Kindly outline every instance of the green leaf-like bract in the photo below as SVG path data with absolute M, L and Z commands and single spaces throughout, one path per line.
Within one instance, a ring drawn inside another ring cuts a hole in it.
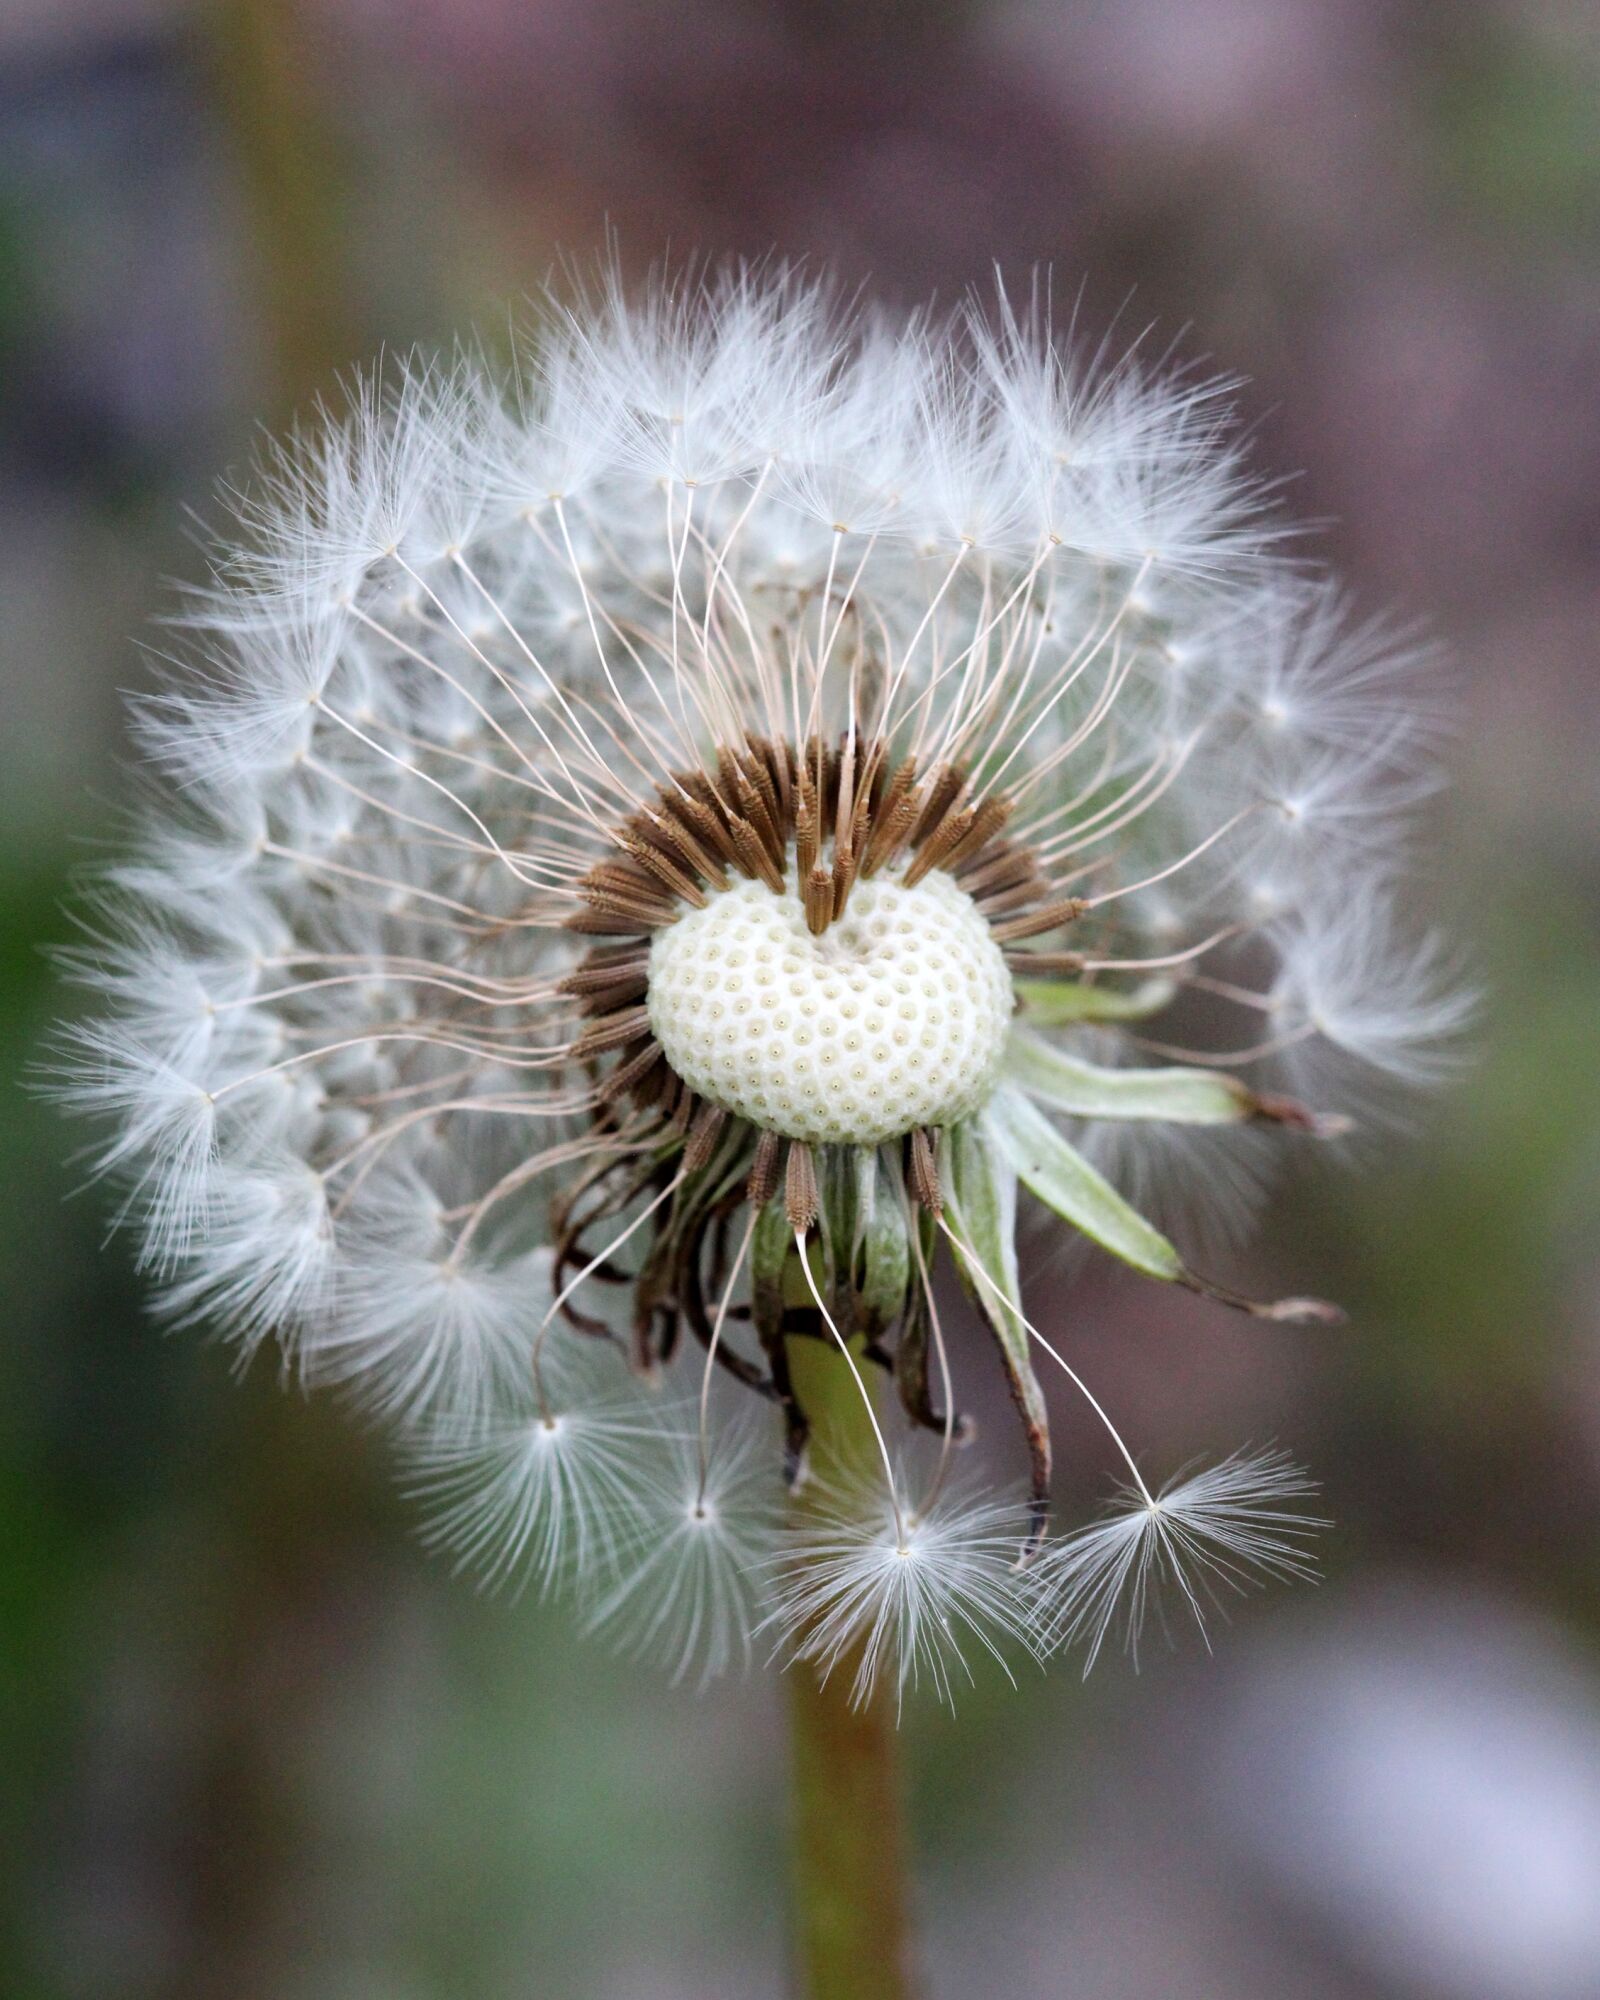
M 1174 1246 L 1127 1202 L 1096 1169 L 1073 1148 L 1046 1115 L 1017 1090 L 1003 1085 L 992 1097 L 985 1120 L 1013 1171 L 1043 1203 L 1117 1258 L 1150 1277 L 1174 1283 L 1187 1275 Z
M 1017 1177 L 1004 1139 L 988 1110 L 948 1130 L 942 1187 L 949 1226 L 963 1255 L 957 1260 L 965 1283 L 984 1319 L 995 1334 L 1015 1402 L 1023 1419 L 1031 1461 L 1036 1534 L 1042 1533 L 1050 1481 L 1051 1451 L 1046 1402 L 1033 1369 L 1030 1335 L 1014 1304 L 1021 1298 L 1016 1249 Z M 967 1266 L 968 1259 L 985 1275 L 978 1279 Z
M 1254 1114 L 1254 1099 L 1232 1078 L 1220 1072 L 1191 1067 L 1107 1069 L 1067 1055 L 1024 1027 L 1013 1024 L 1007 1042 L 1002 1073 L 1008 1082 L 1055 1110 L 1086 1117 L 1209 1125 L 1239 1123 Z
M 878 1152 L 865 1154 L 866 1166 L 873 1176 L 872 1197 L 866 1198 L 865 1184 L 859 1221 L 861 1260 L 858 1294 L 859 1328 L 872 1340 L 900 1318 L 906 1307 L 912 1260 L 904 1208 L 890 1176 L 888 1165 Z
M 1021 978 L 1014 980 L 1014 991 L 1020 1010 L 1031 1023 L 1041 1026 L 1062 1026 L 1071 1024 L 1141 1020 L 1157 1013 L 1170 1003 L 1176 991 L 1173 980 L 1150 977 L 1131 989 L 1071 980 L 1032 980 Z

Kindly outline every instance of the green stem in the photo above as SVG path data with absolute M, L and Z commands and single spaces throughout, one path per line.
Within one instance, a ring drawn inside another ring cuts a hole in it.
M 340 217 L 341 162 L 321 100 L 301 0 L 207 0 L 199 15 L 207 36 L 216 100 L 228 130 L 251 225 L 250 254 L 257 316 L 268 337 L 273 392 L 284 416 L 331 384 L 335 373 L 359 348 L 349 303 L 348 252 Z
M 846 1656 L 824 1683 L 810 1663 L 798 1662 L 789 1672 L 794 1798 L 794 1928 L 796 1991 L 802 2000 L 913 2000 L 905 1836 L 893 1685 L 881 1686 L 859 1707 L 851 1704 L 856 1659 Z M 877 1454 L 864 1404 L 849 1368 L 837 1350 L 814 1338 L 796 1338 L 789 1343 L 793 1384 L 812 1427 L 812 1459 L 855 1464 Z M 814 1505 L 803 1488 L 791 1505 L 802 1523 Z

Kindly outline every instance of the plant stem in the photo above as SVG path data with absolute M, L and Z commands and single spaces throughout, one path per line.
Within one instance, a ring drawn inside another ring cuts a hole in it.
M 324 114 L 300 0 L 207 0 L 199 15 L 207 33 L 216 100 L 230 138 L 251 225 L 250 257 L 257 319 L 268 335 L 273 394 L 283 414 L 289 414 L 314 392 L 330 388 L 335 372 L 359 349 L 347 290 L 348 249 L 339 214 L 340 162 L 332 131 Z
M 881 1686 L 858 1707 L 850 1699 L 857 1660 L 847 1654 L 823 1683 L 812 1664 L 798 1661 L 788 1672 L 793 1763 L 795 1988 L 802 2000 L 912 2000 L 905 1836 L 893 1686 Z M 813 1459 L 853 1465 L 875 1451 L 865 1407 L 849 1368 L 837 1350 L 814 1338 L 789 1341 L 791 1370 L 797 1394 L 811 1424 Z M 791 1504 L 798 1521 L 810 1519 L 815 1504 L 803 1487 Z

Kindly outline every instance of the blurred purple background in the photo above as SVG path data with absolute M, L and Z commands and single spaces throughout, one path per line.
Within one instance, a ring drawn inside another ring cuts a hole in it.
M 1246 376 L 1259 453 L 1366 601 L 1422 616 L 1448 645 L 1455 781 L 1433 826 L 1431 899 L 1470 943 L 1488 988 L 1479 1067 L 1380 1168 L 1291 1188 L 1265 1234 L 1286 1274 L 1351 1306 L 1346 1333 L 1293 1336 L 1046 1266 L 1033 1293 L 1159 1464 L 1251 1434 L 1288 1441 L 1323 1477 L 1335 1532 L 1321 1589 L 1247 1605 L 1214 1639 L 1009 1689 L 983 1682 L 956 1716 L 910 1717 L 932 1995 L 1058 2000 L 1594 2000 L 1600 1989 L 1600 65 L 1600 10 L 1579 0 L 969 0 L 9 0 L 0 23 L 0 1005 L 20 1060 L 58 1003 L 37 945 L 64 937 L 67 870 L 116 833 L 118 692 L 147 673 L 131 640 L 195 564 L 183 519 L 253 438 L 362 355 L 504 320 L 564 252 L 589 257 L 610 227 L 636 270 L 666 251 L 800 255 L 892 299 L 946 298 L 1044 262 L 1089 339 L 1147 337 Z M 477 1599 L 414 1549 L 377 1452 L 332 1411 L 283 1395 L 263 1364 L 240 1392 L 220 1351 L 156 1333 L 97 1191 L 83 1192 L 52 1114 L 13 1091 L 0 1104 L 1 1267 L 14 1328 L 0 1359 L 0 1672 L 4 1672 L 0 1984 L 48 2000 L 486 2000 L 542 1994 L 652 2000 L 782 1991 L 782 1747 L 768 1678 L 696 1699 L 588 1648 L 561 1614 Z M 1063 1409 L 1077 1499 L 1094 1497 L 1104 1466 Z

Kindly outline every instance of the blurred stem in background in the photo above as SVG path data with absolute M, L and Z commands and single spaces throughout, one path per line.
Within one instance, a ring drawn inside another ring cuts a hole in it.
M 274 380 L 266 386 L 277 407 L 266 415 L 285 417 L 327 382 L 361 350 L 346 284 L 338 154 L 313 85 L 304 24 L 297 0 L 201 0 L 199 19 L 219 107 L 248 209 L 257 311 Z
M 843 1657 L 824 1680 L 811 1662 L 799 1661 L 788 1672 L 793 1761 L 794 1935 L 797 1992 L 806 2000 L 910 2000 L 912 1992 L 905 1864 L 904 1810 L 897 1741 L 896 1690 L 890 1677 L 860 1706 L 851 1702 L 856 1656 Z M 867 1411 L 852 1372 L 838 1352 L 822 1339 L 798 1338 L 789 1342 L 795 1391 L 810 1420 L 813 1457 L 844 1465 L 875 1464 L 875 1446 Z M 801 1525 L 812 1519 L 814 1485 L 798 1493 L 792 1505 Z
M 336 1410 L 282 1397 L 282 1385 L 258 1366 L 237 1418 L 225 1418 L 228 1504 L 212 1527 L 214 1569 L 188 1615 L 202 1730 L 194 1753 L 196 1816 L 185 1874 L 184 1949 L 173 1987 L 201 2000 L 253 1989 L 278 1949 L 284 1910 L 318 1830 L 316 1805 L 285 1749 L 317 1730 L 344 1675 L 329 1668 L 367 1620 L 382 1620 L 382 1587 L 371 1562 L 386 1521 L 388 1486 L 371 1449 Z M 262 419 L 277 424 L 311 401 L 365 345 L 349 279 L 341 164 L 321 106 L 297 0 L 200 0 L 194 19 L 197 70 L 210 98 L 244 218 L 244 274 L 261 373 L 252 398 Z

